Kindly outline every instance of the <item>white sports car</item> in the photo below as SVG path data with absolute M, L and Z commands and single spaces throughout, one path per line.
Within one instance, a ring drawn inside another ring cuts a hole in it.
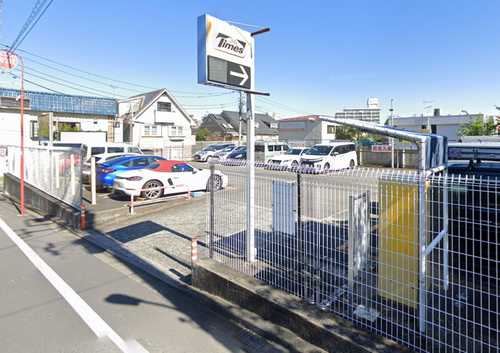
M 185 162 L 181 161 L 163 160 L 156 163 L 153 167 L 137 170 L 130 170 L 117 173 L 113 185 L 113 192 L 122 193 L 131 196 L 141 196 L 147 199 L 155 199 L 165 195 L 183 193 L 195 191 L 210 190 L 212 183 L 210 179 L 210 170 L 206 169 L 198 169 Z M 219 190 L 226 187 L 228 182 L 227 176 L 216 170 L 213 181 L 213 186 L 214 190 Z

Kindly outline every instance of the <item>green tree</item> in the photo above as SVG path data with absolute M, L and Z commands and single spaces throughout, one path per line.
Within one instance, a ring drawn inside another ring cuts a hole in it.
M 459 132 L 459 136 L 483 136 L 492 135 L 496 133 L 496 124 L 494 119 L 490 118 L 486 121 L 481 117 L 480 117 L 472 121 L 461 125 Z
M 206 128 L 200 128 L 196 133 L 196 141 L 206 141 L 208 137 L 210 134 L 209 130 Z

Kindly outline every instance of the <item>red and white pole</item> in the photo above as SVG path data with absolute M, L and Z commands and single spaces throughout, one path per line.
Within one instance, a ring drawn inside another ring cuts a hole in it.
M 21 56 L 17 55 L 20 65 L 20 140 L 21 138 L 20 145 L 21 152 L 20 157 L 20 208 L 21 216 L 25 214 L 24 183 L 25 166 L 24 165 L 24 65 L 23 60 Z
M 195 236 L 192 238 L 191 247 L 191 265 L 193 268 L 198 260 L 198 238 L 199 237 Z

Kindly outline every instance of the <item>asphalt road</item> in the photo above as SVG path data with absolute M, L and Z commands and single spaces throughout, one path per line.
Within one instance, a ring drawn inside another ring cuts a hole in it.
M 259 337 L 242 330 L 180 292 L 154 279 L 137 269 L 123 264 L 106 253 L 46 220 L 30 215 L 19 217 L 15 208 L 4 200 L 0 200 L 0 217 L 30 247 L 124 340 L 135 340 L 149 352 L 265 352 L 265 342 Z M 4 230 L 0 230 L 0 251 L 2 258 L 0 269 L 0 342 L 1 353 L 120 352 L 116 345 L 108 339 L 99 339 L 77 313 L 8 236 Z

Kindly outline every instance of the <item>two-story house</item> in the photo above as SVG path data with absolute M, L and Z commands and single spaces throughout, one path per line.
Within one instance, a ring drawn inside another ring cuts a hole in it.
M 195 142 L 195 138 L 192 134 L 192 128 L 196 123 L 170 93 L 164 88 L 158 90 L 138 95 L 119 101 L 119 118 L 123 120 L 123 136 L 124 142 L 129 142 L 139 146 L 142 150 L 149 150 L 157 153 L 161 153 L 165 156 L 172 159 L 180 159 L 191 154 L 191 149 Z

